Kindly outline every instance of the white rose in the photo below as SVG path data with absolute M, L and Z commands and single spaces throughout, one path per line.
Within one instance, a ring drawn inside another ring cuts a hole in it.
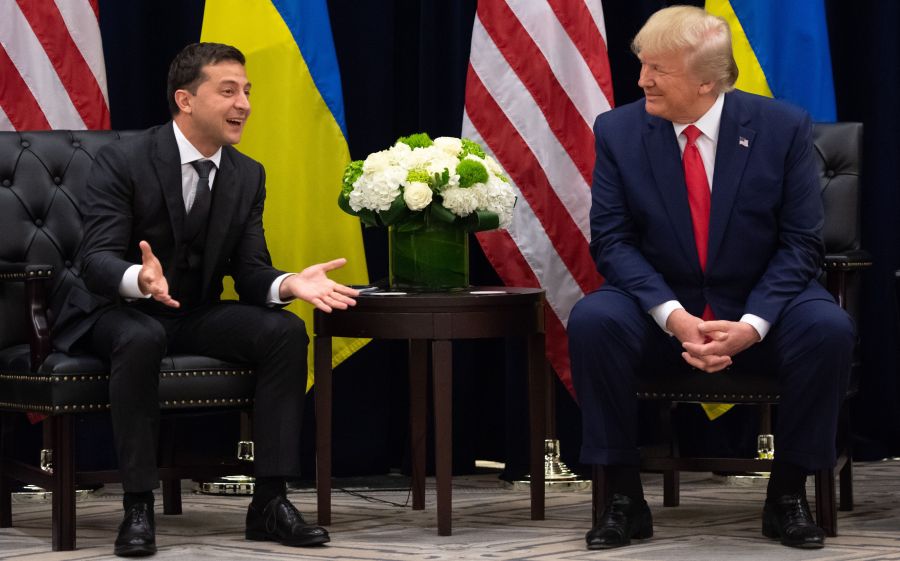
M 439 137 L 433 140 L 434 146 L 446 153 L 455 157 L 462 151 L 462 144 L 460 138 L 448 137 Z
M 414 181 L 405 184 L 403 195 L 404 200 L 408 208 L 413 211 L 422 210 L 431 203 L 433 195 L 431 189 L 423 182 Z

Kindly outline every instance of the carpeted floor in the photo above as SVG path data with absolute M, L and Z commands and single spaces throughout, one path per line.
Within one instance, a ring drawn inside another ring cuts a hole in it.
M 320 548 L 292 549 L 273 544 L 245 541 L 242 537 L 247 498 L 185 494 L 183 516 L 157 516 L 157 539 L 160 549 L 155 560 L 221 560 L 225 561 L 299 559 L 393 560 L 550 560 L 610 559 L 636 561 L 667 560 L 900 560 L 900 460 L 855 465 L 855 510 L 839 513 L 839 537 L 829 539 L 826 549 L 814 551 L 792 550 L 760 536 L 760 513 L 765 491 L 763 485 L 735 485 L 705 474 L 683 474 L 681 507 L 663 508 L 659 476 L 645 476 L 645 486 L 654 516 L 655 538 L 625 548 L 603 552 L 587 552 L 582 539 L 590 524 L 590 492 L 548 492 L 546 521 L 530 521 L 528 492 L 506 489 L 494 475 L 455 478 L 453 490 L 453 536 L 437 537 L 433 489 L 429 488 L 425 511 L 414 511 L 402 505 L 410 501 L 405 479 L 387 477 L 335 482 L 349 491 L 335 491 L 333 505 L 332 543 Z M 96 560 L 109 558 L 121 512 L 120 488 L 111 485 L 77 502 L 77 551 L 52 553 L 50 545 L 50 505 L 41 501 L 17 501 L 13 506 L 14 528 L 0 529 L 0 560 Z M 291 499 L 313 519 L 315 506 L 314 490 L 292 492 Z

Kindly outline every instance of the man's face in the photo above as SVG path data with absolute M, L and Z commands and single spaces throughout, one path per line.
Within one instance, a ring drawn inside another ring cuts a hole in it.
M 188 107 L 182 107 L 182 111 L 189 120 L 188 131 L 183 131 L 192 144 L 205 155 L 210 155 L 222 146 L 235 144 L 240 141 L 243 129 L 251 109 L 249 101 L 250 86 L 244 66 L 235 61 L 223 61 L 216 64 L 210 64 L 203 67 L 202 72 L 206 79 L 198 85 L 196 95 L 189 94 L 185 99 Z
M 709 97 L 712 90 L 712 83 L 703 83 L 687 65 L 685 55 L 680 52 L 656 54 L 640 54 L 641 71 L 638 83 L 645 93 L 645 105 L 647 113 L 678 123 L 692 123 L 704 114 L 716 97 Z

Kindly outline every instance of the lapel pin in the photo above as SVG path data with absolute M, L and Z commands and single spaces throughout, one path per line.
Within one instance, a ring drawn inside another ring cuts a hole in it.
M 749 139 L 748 139 L 744 137 L 739 137 L 739 145 L 743 147 L 749 147 Z

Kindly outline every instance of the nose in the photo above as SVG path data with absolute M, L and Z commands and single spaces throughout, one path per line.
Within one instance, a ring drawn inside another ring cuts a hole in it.
M 235 107 L 242 110 L 249 112 L 250 108 L 249 96 L 242 91 L 240 91 L 235 99 Z
M 653 85 L 653 81 L 651 77 L 651 73 L 647 65 L 642 64 L 638 82 L 638 86 L 642 88 L 646 88 Z

